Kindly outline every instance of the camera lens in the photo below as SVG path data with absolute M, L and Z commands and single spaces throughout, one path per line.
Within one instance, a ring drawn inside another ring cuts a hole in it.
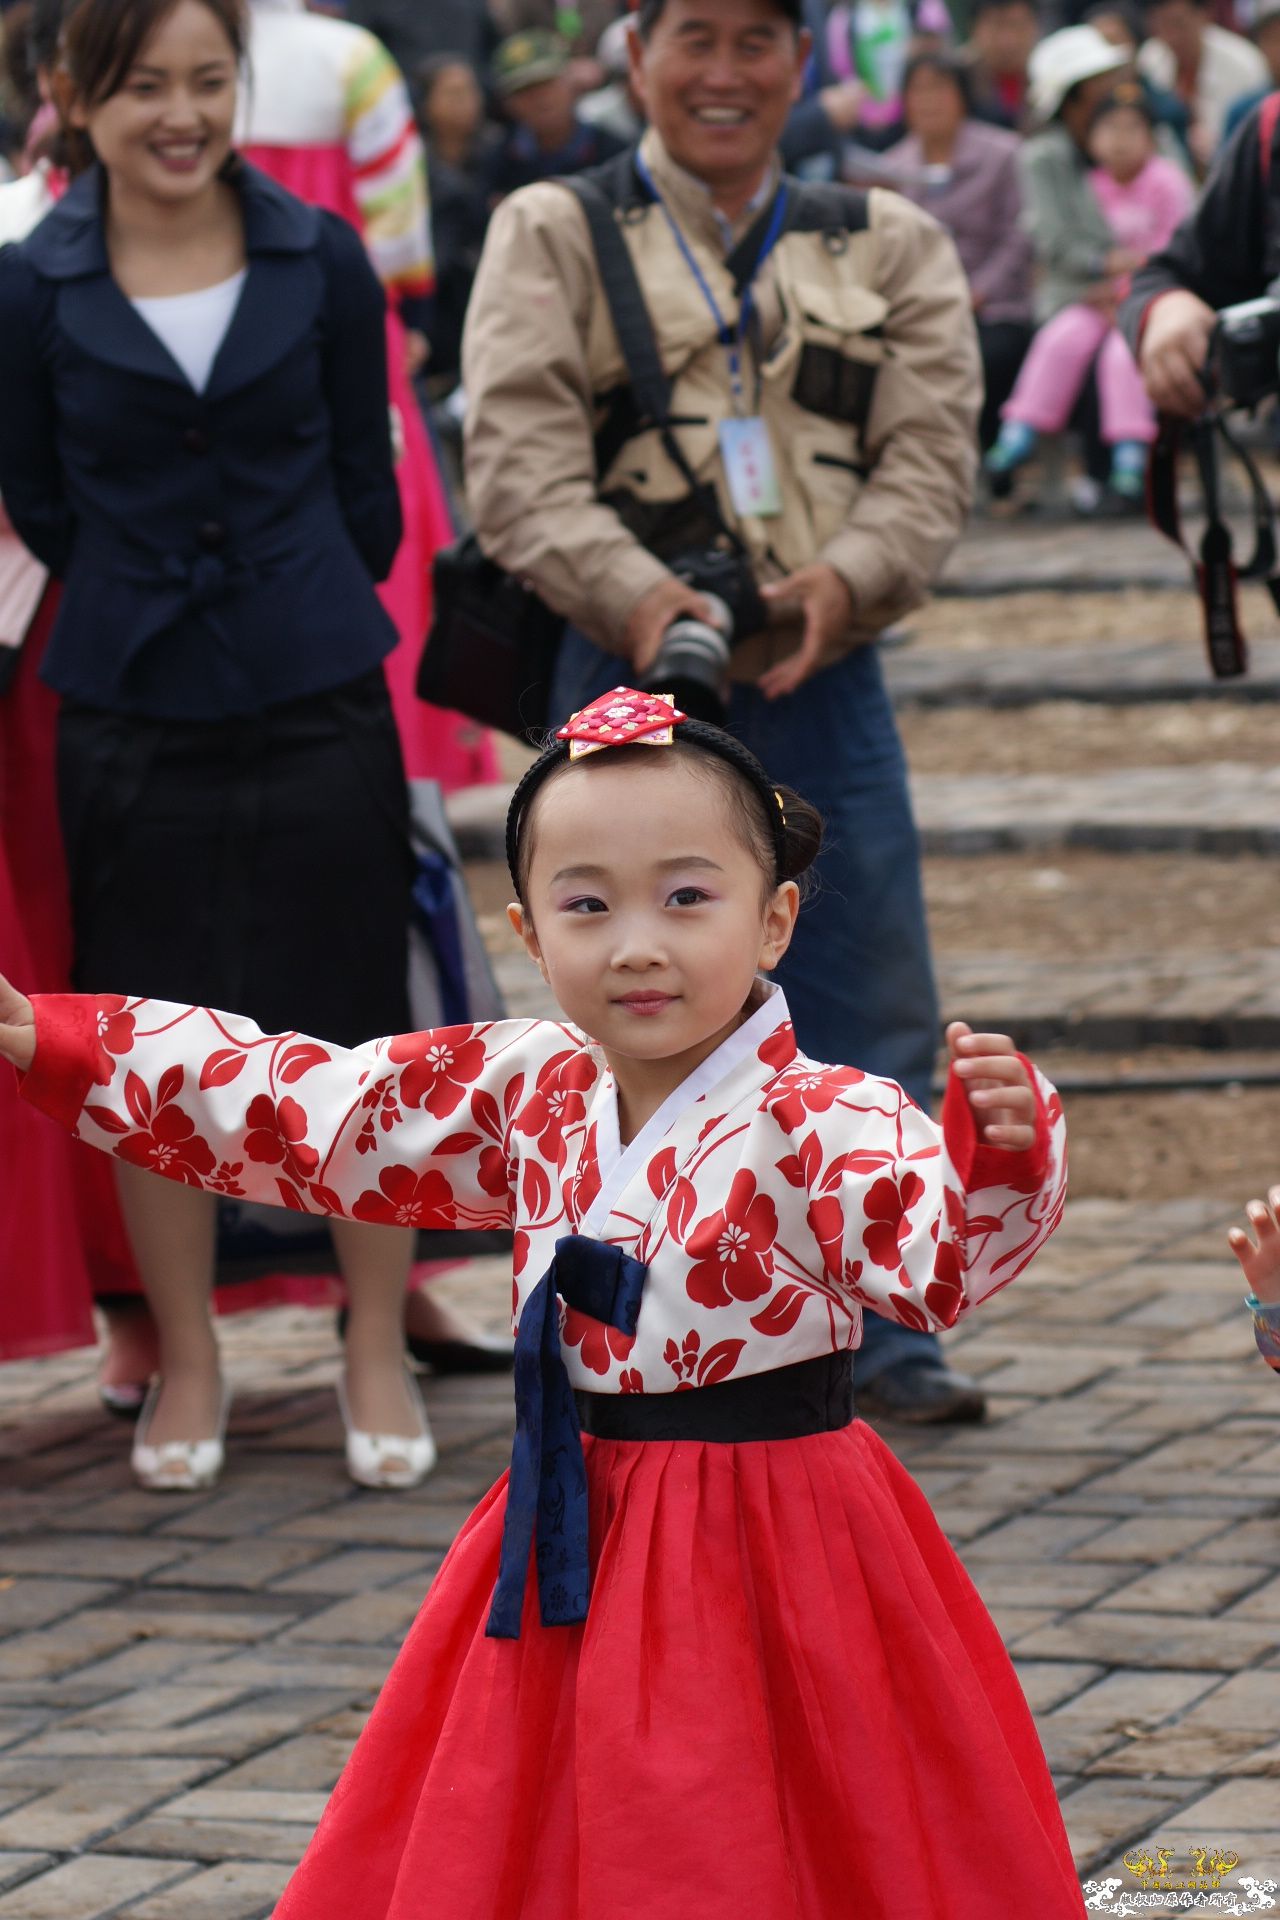
M 680 709 L 691 716 L 723 727 L 726 723 L 731 620 L 730 612 L 714 595 L 705 596 L 722 628 L 687 615 L 679 616 L 666 628 L 658 655 L 640 683 L 643 689 L 672 695 Z

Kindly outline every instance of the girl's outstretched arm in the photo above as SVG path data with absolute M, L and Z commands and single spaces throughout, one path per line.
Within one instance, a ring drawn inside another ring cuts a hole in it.
M 0 1048 L 24 1073 L 23 1096 L 88 1142 L 126 1161 L 189 1185 L 309 1212 L 387 1224 L 468 1228 L 503 1227 L 511 1223 L 511 1182 L 524 1120 L 541 1132 L 548 1124 L 549 1101 L 567 1074 L 579 1090 L 594 1080 L 596 1070 L 579 1034 L 548 1021 L 509 1021 L 438 1029 L 374 1041 L 349 1050 L 291 1033 L 265 1036 L 251 1021 L 212 1010 L 124 996 L 37 996 L 33 1003 L 5 987 L 0 1004 Z

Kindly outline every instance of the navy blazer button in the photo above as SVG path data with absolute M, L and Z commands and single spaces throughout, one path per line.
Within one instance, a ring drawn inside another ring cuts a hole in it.
M 209 521 L 201 525 L 197 532 L 197 539 L 200 546 L 208 552 L 216 552 L 224 546 L 227 538 L 227 529 L 221 522 Z
M 209 442 L 207 434 L 198 427 L 193 426 L 187 428 L 182 435 L 182 444 L 185 449 L 193 454 L 199 455 L 207 453 L 209 448 Z

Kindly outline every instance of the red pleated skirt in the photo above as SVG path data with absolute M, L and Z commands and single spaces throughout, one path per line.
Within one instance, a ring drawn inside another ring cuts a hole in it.
M 593 1583 L 589 1618 L 582 1627 L 542 1629 L 531 1579 L 519 1641 L 486 1639 L 505 1501 L 505 1479 L 485 1497 L 451 1548 L 275 1918 L 279 1920 L 730 1920 L 989 1920 L 994 1912 L 1080 1920 L 1085 1907 L 1051 1780 L 1028 1707 L 994 1625 L 916 1483 L 872 1430 L 858 1420 L 838 1433 L 732 1445 L 587 1439 Z

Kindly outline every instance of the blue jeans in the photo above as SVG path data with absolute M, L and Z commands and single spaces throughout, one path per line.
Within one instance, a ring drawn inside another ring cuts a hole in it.
M 729 724 L 775 779 L 792 787 L 822 812 L 828 830 L 790 948 L 775 975 L 787 994 L 801 1050 L 819 1061 L 854 1065 L 899 1082 L 927 1112 L 939 1019 L 922 897 L 918 841 L 909 806 L 904 758 L 875 647 L 856 650 L 777 701 L 769 702 L 752 686 L 733 687 Z M 571 629 L 561 644 L 551 710 L 557 722 L 627 677 L 626 665 Z M 881 1370 L 906 1360 L 943 1363 L 936 1337 L 867 1312 L 855 1379 L 864 1386 Z

